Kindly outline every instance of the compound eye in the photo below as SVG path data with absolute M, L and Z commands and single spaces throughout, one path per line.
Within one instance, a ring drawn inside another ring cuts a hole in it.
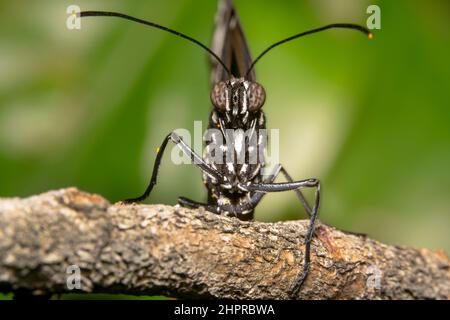
M 226 94 L 227 86 L 225 82 L 220 82 L 216 84 L 212 87 L 211 94 L 211 101 L 214 106 L 215 107 L 223 111 L 225 111 L 226 107 L 226 98 L 227 100 Z
M 248 94 L 248 105 L 249 111 L 258 111 L 264 104 L 266 96 L 264 88 L 259 84 L 254 82 L 249 85 L 247 96 Z

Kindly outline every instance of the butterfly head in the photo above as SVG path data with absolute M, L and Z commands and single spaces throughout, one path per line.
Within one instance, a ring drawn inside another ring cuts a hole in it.
M 221 113 L 227 115 L 227 118 L 231 119 L 242 118 L 246 115 L 259 112 L 265 101 L 266 94 L 264 89 L 260 84 L 246 80 L 243 78 L 231 78 L 230 80 L 222 81 L 214 85 L 211 92 L 211 100 L 215 108 Z

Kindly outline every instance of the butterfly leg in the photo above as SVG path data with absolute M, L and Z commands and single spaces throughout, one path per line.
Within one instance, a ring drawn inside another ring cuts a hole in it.
M 152 174 L 150 182 L 147 188 L 144 193 L 140 196 L 135 198 L 124 200 L 125 203 L 130 203 L 143 201 L 145 199 L 149 196 L 154 186 L 156 185 L 158 173 L 163 155 L 166 147 L 169 141 L 174 143 L 182 150 L 184 154 L 188 156 L 194 163 L 197 166 L 206 174 L 218 181 L 223 181 L 223 177 L 217 172 L 204 162 L 204 160 L 191 149 L 182 139 L 178 134 L 172 132 L 166 136 L 161 145 L 158 151 L 154 165 Z
M 308 274 L 310 265 L 310 260 L 311 242 L 315 227 L 315 223 L 318 215 L 318 211 L 320 203 L 320 183 L 318 179 L 307 179 L 298 181 L 283 183 L 267 183 L 251 184 L 243 187 L 250 191 L 269 192 L 280 192 L 284 191 L 295 190 L 306 187 L 311 187 L 316 188 L 315 197 L 315 202 L 311 212 L 310 221 L 305 239 L 305 243 L 304 264 L 302 272 L 291 289 L 291 293 L 294 297 L 298 292 L 305 280 Z
M 308 203 L 305 197 L 301 191 L 300 189 L 294 189 L 295 192 L 297 197 L 302 204 L 309 217 L 311 218 L 312 212 L 311 206 Z M 291 183 L 295 181 L 292 178 L 285 169 L 284 167 L 281 167 L 281 172 L 287 181 Z

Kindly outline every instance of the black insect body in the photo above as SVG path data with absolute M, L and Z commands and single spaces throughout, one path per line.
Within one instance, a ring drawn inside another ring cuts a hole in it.
M 255 63 L 270 50 L 279 45 L 302 36 L 333 28 L 344 28 L 357 30 L 372 36 L 366 28 L 352 24 L 333 24 L 289 37 L 270 46 L 253 61 L 250 54 L 238 16 L 231 0 L 219 0 L 219 4 L 213 41 L 212 49 L 186 35 L 154 23 L 113 12 L 88 11 L 79 13 L 81 17 L 96 16 L 113 16 L 130 20 L 166 31 L 186 39 L 198 45 L 208 52 L 212 58 L 211 91 L 212 111 L 209 118 L 208 135 L 203 156 L 196 154 L 174 131 L 166 136 L 158 151 L 149 185 L 142 196 L 124 201 L 128 202 L 139 202 L 148 197 L 157 181 L 158 170 L 166 147 L 169 141 L 177 145 L 203 173 L 203 179 L 208 192 L 208 201 L 203 203 L 181 197 L 177 201 L 184 206 L 194 208 L 202 207 L 214 213 L 237 217 L 242 220 L 251 220 L 256 206 L 267 193 L 293 190 L 310 217 L 310 221 L 305 241 L 304 265 L 302 270 L 292 287 L 291 294 L 296 295 L 305 280 L 309 270 L 311 240 L 313 235 L 320 202 L 320 184 L 318 179 L 310 179 L 294 181 L 281 164 L 276 165 L 268 175 L 262 175 L 265 164 L 264 153 L 267 142 L 265 116 L 262 110 L 266 96 L 264 88 L 256 82 L 254 67 Z M 315 188 L 315 201 L 311 208 L 301 191 L 302 188 Z M 280 173 L 287 182 L 274 183 Z
M 205 162 L 223 177 L 225 183 L 221 184 L 213 177 L 204 174 L 204 180 L 208 190 L 208 200 L 207 209 L 215 213 L 235 216 L 243 220 L 249 220 L 253 218 L 253 210 L 256 204 L 256 198 L 252 200 L 252 195 L 245 187 L 250 183 L 262 183 L 261 172 L 264 166 L 264 154 L 266 143 L 265 134 L 259 134 L 265 127 L 265 118 L 261 108 L 265 100 L 265 91 L 259 84 L 240 78 L 233 78 L 214 85 L 211 96 L 212 103 L 214 107 L 209 120 L 210 138 L 206 143 L 204 154 Z M 192 205 L 183 198 L 183 204 L 196 207 L 198 204 Z M 218 156 L 219 151 L 223 153 Z

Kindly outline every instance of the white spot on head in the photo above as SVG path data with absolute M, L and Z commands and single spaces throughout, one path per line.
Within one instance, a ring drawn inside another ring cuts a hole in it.
M 246 113 L 248 108 L 248 96 L 247 91 L 245 87 L 245 83 L 244 85 L 243 98 L 243 109 L 242 107 L 241 114 L 242 114 Z
M 226 87 L 225 92 L 225 97 L 226 107 L 226 111 L 230 111 L 230 99 L 231 101 L 230 93 L 231 93 L 228 87 L 227 89 Z
M 242 122 L 245 123 L 247 122 L 247 119 L 249 114 L 247 111 L 244 115 L 243 119 L 242 117 Z

